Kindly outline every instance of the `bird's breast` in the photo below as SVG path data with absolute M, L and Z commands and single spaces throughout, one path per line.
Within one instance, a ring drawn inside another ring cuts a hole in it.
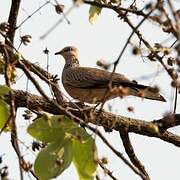
M 77 100 L 81 102 L 84 102 L 93 104 L 101 102 L 105 99 L 107 100 L 110 99 L 114 98 L 115 96 L 113 98 L 111 94 L 111 97 L 110 97 L 108 92 L 106 88 L 98 89 L 100 88 L 95 89 L 97 88 L 90 89 L 84 88 L 80 88 L 74 87 L 65 83 L 63 84 L 65 89 L 70 96 Z

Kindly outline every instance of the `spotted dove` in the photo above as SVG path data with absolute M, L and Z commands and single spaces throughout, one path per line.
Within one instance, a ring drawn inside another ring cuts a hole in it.
M 130 80 L 123 75 L 122 74 L 109 72 L 108 71 L 95 68 L 87 67 L 80 67 L 78 59 L 78 49 L 72 46 L 69 46 L 64 48 L 60 51 L 54 54 L 56 55 L 60 54 L 64 57 L 65 61 L 65 65 L 62 74 L 62 83 L 65 89 L 70 96 L 77 100 L 81 102 L 92 103 L 100 103 L 106 100 L 109 100 L 118 97 L 122 97 L 127 95 L 131 95 L 148 99 L 160 101 L 165 101 L 165 99 L 160 95 L 158 91 L 153 88 L 149 86 L 142 85 Z

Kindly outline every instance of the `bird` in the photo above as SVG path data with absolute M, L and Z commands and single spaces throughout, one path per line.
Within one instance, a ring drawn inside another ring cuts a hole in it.
M 159 94 L 159 89 L 137 83 L 136 81 L 132 81 L 123 75 L 119 73 L 114 73 L 104 70 L 96 68 L 88 67 L 81 67 L 79 63 L 79 52 L 77 48 L 73 46 L 68 46 L 55 53 L 55 55 L 61 55 L 65 60 L 65 64 L 62 73 L 62 83 L 67 93 L 73 98 L 83 103 L 87 103 L 94 104 L 101 103 L 112 99 L 118 97 L 123 97 L 129 95 L 135 96 L 152 100 L 162 101 L 166 101 L 163 96 Z

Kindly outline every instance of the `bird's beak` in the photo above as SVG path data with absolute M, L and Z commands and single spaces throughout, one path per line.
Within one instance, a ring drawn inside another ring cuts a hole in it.
M 58 51 L 60 52 L 56 52 L 55 55 L 62 55 L 62 51 Z

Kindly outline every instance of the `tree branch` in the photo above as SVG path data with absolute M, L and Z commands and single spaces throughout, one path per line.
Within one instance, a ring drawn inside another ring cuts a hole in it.
M 145 175 L 146 179 L 146 180 L 150 180 L 150 178 L 148 174 L 145 169 L 145 168 L 137 157 L 135 153 L 129 137 L 128 131 L 123 129 L 124 130 L 121 130 L 119 131 L 121 139 L 122 139 L 125 150 L 132 163 Z
M 84 108 L 83 112 L 80 111 L 77 107 L 78 104 L 70 102 L 67 103 L 67 111 L 65 111 L 59 109 L 59 108 L 42 97 L 37 95 L 32 94 L 25 91 L 18 90 L 14 90 L 13 93 L 14 95 L 16 108 L 25 107 L 31 110 L 38 111 L 44 111 L 53 114 L 61 114 L 65 115 L 70 116 L 68 112 L 72 113 L 75 116 L 82 119 L 87 123 L 91 123 L 95 124 L 99 126 L 103 126 L 106 130 L 110 131 L 114 130 L 119 131 L 125 128 L 130 132 L 151 137 L 155 137 L 161 139 L 165 141 L 173 144 L 176 146 L 180 147 L 180 137 L 174 134 L 167 131 L 166 132 L 167 126 L 164 131 L 162 131 L 163 129 L 160 122 L 162 122 L 168 118 L 168 116 L 163 118 L 159 120 L 147 121 L 125 117 L 124 116 L 116 115 L 112 113 L 103 111 L 101 112 L 99 117 L 96 120 L 96 115 L 98 115 L 99 110 L 95 110 L 94 113 L 95 118 L 91 118 L 91 114 L 90 110 L 93 110 L 87 106 L 81 105 L 82 107 L 80 108 Z M 174 117 L 174 122 L 173 127 L 175 124 L 179 125 L 180 121 L 180 114 L 176 114 Z M 5 97 L 7 102 L 9 103 L 10 102 L 10 98 L 7 94 Z M 168 126 L 172 128 L 172 124 Z
M 9 38 L 13 45 L 13 43 L 15 34 L 15 30 L 17 21 L 17 17 L 19 12 L 19 8 L 20 6 L 21 0 L 12 0 L 12 2 L 9 16 L 8 21 L 10 27 L 8 33 L 7 32 L 7 37 Z

